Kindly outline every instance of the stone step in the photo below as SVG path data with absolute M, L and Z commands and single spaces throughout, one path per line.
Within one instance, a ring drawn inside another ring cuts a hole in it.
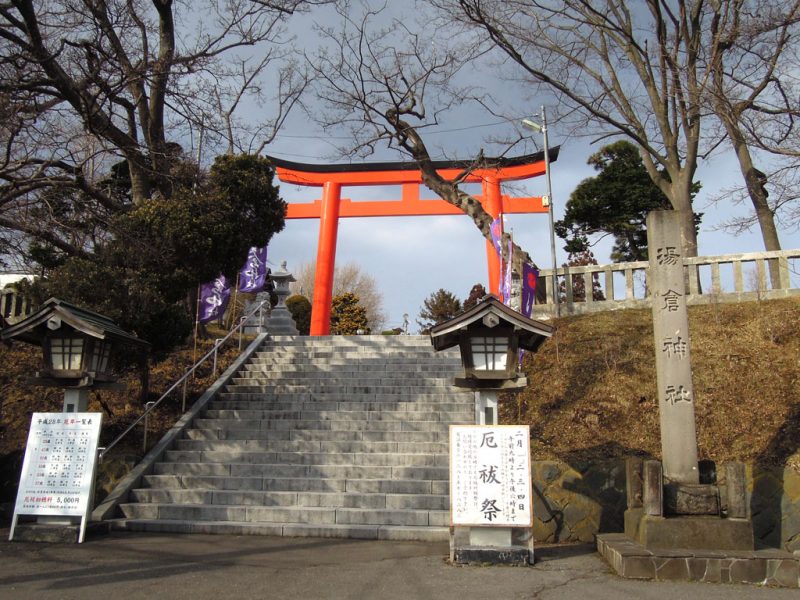
M 110 522 L 112 530 L 138 532 L 237 535 L 261 535 L 291 537 L 337 538 L 373 540 L 436 542 L 447 541 L 449 537 L 449 527 L 435 527 L 355 525 L 313 525 L 298 523 L 277 524 L 273 523 L 248 523 L 223 521 L 155 520 L 141 519 L 118 519 Z
M 154 465 L 154 474 L 177 475 L 185 476 L 189 475 L 204 476 L 264 478 L 302 478 L 306 477 L 356 479 L 400 479 L 445 480 L 449 479 L 449 467 L 439 466 L 334 465 L 281 464 L 211 463 L 191 463 L 161 462 Z
M 186 432 L 186 439 L 201 440 L 237 441 L 258 440 L 276 441 L 280 440 L 303 441 L 363 441 L 367 442 L 372 441 L 379 442 L 383 441 L 408 443 L 415 442 L 446 442 L 449 438 L 447 431 L 438 432 L 434 431 L 357 431 L 310 430 L 295 429 L 289 430 L 218 429 L 192 429 Z
M 306 392 L 314 394 L 324 394 L 328 392 L 340 394 L 356 395 L 371 394 L 406 394 L 429 393 L 436 390 L 437 386 L 393 385 L 343 385 L 319 383 L 312 384 L 290 383 L 260 384 L 232 383 L 225 386 L 225 391 L 242 394 L 272 394 Z M 437 389 L 445 389 L 443 385 Z
M 295 372 L 289 373 L 281 371 L 264 372 L 260 371 L 240 371 L 231 381 L 236 385 L 257 384 L 262 381 L 270 383 L 280 381 L 288 385 L 314 385 L 337 386 L 347 385 L 354 386 L 410 386 L 435 388 L 440 387 L 449 388 L 453 386 L 452 376 L 448 375 L 439 377 L 426 377 L 403 374 L 397 375 L 392 372 L 374 373 L 362 372 L 354 374 L 339 374 L 303 372 Z
M 444 442 L 351 441 L 269 440 L 197 440 L 185 439 L 178 440 L 175 446 L 175 451 L 223 452 L 256 452 L 279 453 L 291 452 L 318 453 L 366 453 L 437 454 L 447 454 L 448 444 Z
M 400 372 L 417 373 L 421 375 L 434 374 L 440 372 L 445 373 L 462 369 L 461 359 L 430 357 L 429 361 L 403 355 L 374 358 L 338 359 L 312 360 L 303 354 L 276 354 L 270 353 L 260 357 L 256 355 L 243 366 L 243 370 L 255 370 L 276 368 L 289 371 L 306 371 L 340 373 L 372 373 L 378 368 L 388 365 Z
M 196 426 L 203 429 L 224 429 L 232 431 L 238 429 L 283 430 L 316 430 L 349 431 L 429 431 L 447 432 L 450 424 L 445 421 L 431 421 L 393 420 L 364 420 L 332 419 L 324 421 L 318 420 L 291 420 L 287 419 L 266 421 L 254 420 L 239 420 L 205 419 L 201 418 L 195 420 Z
M 319 507 L 403 510 L 447 510 L 449 506 L 449 496 L 443 495 L 392 494 L 380 493 L 283 491 L 247 491 L 196 489 L 161 489 L 145 488 L 133 490 L 132 497 L 137 503 L 152 504 L 193 504 L 251 506 L 310 507 Z
M 344 408 L 329 410 L 220 410 L 212 409 L 205 411 L 202 418 L 210 420 L 224 420 L 243 423 L 255 421 L 289 420 L 312 421 L 347 420 L 374 421 L 432 421 L 437 422 L 463 419 L 474 414 L 474 410 L 466 406 L 459 406 L 455 410 L 415 411 L 410 409 L 402 410 L 371 410 L 365 406 L 358 410 L 348 410 Z
M 257 364 L 262 361 L 271 362 L 302 362 L 309 363 L 316 362 L 334 365 L 352 364 L 356 362 L 360 364 L 372 364 L 379 365 L 384 364 L 388 361 L 408 364 L 453 365 L 461 366 L 460 356 L 456 355 L 439 355 L 428 352 L 405 349 L 392 352 L 371 352 L 347 351 L 324 349 L 307 350 L 299 349 L 267 349 L 263 348 L 253 353 L 251 362 Z
M 354 380 L 379 380 L 388 377 L 392 377 L 406 381 L 413 379 L 423 381 L 431 381 L 446 382 L 451 388 L 455 377 L 463 376 L 463 370 L 450 369 L 424 373 L 408 370 L 400 370 L 390 365 L 391 373 L 381 372 L 375 372 L 375 367 L 356 372 L 327 372 L 311 367 L 286 369 L 270 368 L 252 368 L 239 371 L 236 376 L 245 379 L 263 379 L 271 381 L 285 378 L 297 380 L 304 382 L 325 381 L 334 381 L 346 384 Z
M 386 479 L 311 478 L 305 477 L 242 477 L 179 475 L 162 475 L 144 475 L 144 481 L 150 488 L 164 490 L 168 489 L 175 490 L 191 489 L 200 490 L 261 491 L 310 492 L 340 492 L 386 494 L 432 495 L 445 496 L 449 494 L 449 482 L 445 480 L 399 479 L 392 480 Z
M 223 391 L 218 394 L 218 401 L 256 402 L 273 401 L 289 402 L 302 401 L 306 402 L 319 401 L 330 402 L 337 401 L 380 402 L 391 401 L 450 402 L 468 402 L 475 396 L 472 392 L 460 392 L 452 391 L 401 393 L 363 393 L 327 392 L 323 394 L 307 392 L 286 392 L 276 393 L 274 390 L 270 392 L 262 392 L 250 393 Z
M 401 364 L 393 364 L 383 361 L 379 364 L 373 365 L 361 365 L 359 372 L 326 371 L 319 365 L 308 365 L 294 363 L 290 365 L 250 365 L 248 369 L 237 372 L 237 377 L 251 377 L 262 376 L 273 380 L 284 376 L 305 379 L 335 379 L 346 380 L 358 378 L 369 379 L 391 376 L 423 381 L 427 379 L 446 381 L 452 384 L 453 378 L 462 376 L 464 371 L 460 368 L 454 368 L 438 369 L 434 371 L 420 372 L 416 370 L 408 369 L 401 369 Z
M 321 411 L 355 411 L 360 410 L 382 412 L 392 412 L 401 411 L 410 412 L 439 411 L 448 412 L 468 410 L 474 410 L 472 402 L 448 402 L 444 401 L 433 403 L 413 399 L 404 401 L 389 401 L 381 402 L 369 400 L 361 401 L 331 401 L 319 400 L 292 402 L 277 400 L 254 400 L 248 401 L 218 400 L 212 401 L 204 414 L 208 416 L 213 412 L 217 418 L 221 417 L 218 411 L 237 411 L 225 416 L 225 418 L 236 418 L 249 416 L 239 411 L 306 411 L 310 410 Z
M 278 385 L 295 386 L 299 385 L 322 389 L 337 387 L 411 387 L 435 390 L 441 388 L 448 390 L 453 387 L 453 381 L 455 374 L 441 377 L 419 377 L 410 375 L 390 376 L 383 374 L 374 374 L 368 377 L 331 375 L 323 373 L 297 373 L 289 374 L 278 372 L 267 373 L 261 372 L 240 372 L 231 380 L 229 385 L 262 386 Z
M 349 359 L 358 360 L 385 357 L 390 360 L 396 360 L 403 358 L 418 360 L 425 359 L 435 363 L 455 363 L 459 358 L 459 352 L 453 353 L 436 354 L 431 347 L 426 348 L 412 346 L 380 349 L 367 347 L 345 346 L 334 347 L 330 346 L 319 345 L 312 347 L 288 346 L 280 347 L 273 347 L 263 346 L 254 353 L 255 358 L 278 359 L 289 357 L 297 357 L 303 360 L 311 360 L 328 359 L 337 363 Z
M 474 393 L 452 387 L 453 378 L 463 373 L 457 350 L 435 354 L 427 336 L 402 336 L 405 340 L 389 339 L 382 335 L 325 338 L 282 337 L 269 339 L 213 400 L 165 455 L 122 508 L 126 518 L 115 523 L 115 528 L 142 531 L 165 531 L 420 540 L 447 539 L 449 520 L 449 425 L 474 423 Z
M 193 504 L 132 503 L 121 504 L 121 509 L 126 518 L 139 519 L 158 519 L 204 521 L 220 521 L 317 524 L 434 526 L 443 527 L 449 525 L 449 512 L 445 510 L 424 510 L 410 509 L 400 510 L 384 509 L 300 506 L 234 506 Z
M 300 465 L 323 466 L 331 465 L 432 467 L 448 465 L 448 456 L 441 453 L 437 454 L 364 453 L 354 452 L 280 452 L 234 451 L 168 450 L 165 454 L 166 461 L 181 463 L 206 463 L 215 464 L 220 463 L 233 466 L 242 464 L 253 465 Z

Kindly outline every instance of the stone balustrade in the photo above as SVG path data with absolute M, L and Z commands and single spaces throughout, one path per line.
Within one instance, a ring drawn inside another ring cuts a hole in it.
M 0 290 L 0 313 L 5 323 L 12 324 L 24 319 L 32 313 L 33 309 L 30 299 L 23 296 L 14 290 L 9 288 Z
M 689 305 L 723 302 L 737 302 L 779 298 L 800 294 L 800 249 L 684 258 L 687 301 Z M 557 274 L 561 295 L 560 315 L 564 316 L 627 308 L 650 308 L 647 282 L 649 266 L 647 261 L 558 268 Z M 547 289 L 546 302 L 534 305 L 533 318 L 548 318 L 556 314 L 551 286 L 547 285 L 552 279 L 552 269 L 540 269 L 540 280 Z M 583 291 L 595 289 L 594 295 Z

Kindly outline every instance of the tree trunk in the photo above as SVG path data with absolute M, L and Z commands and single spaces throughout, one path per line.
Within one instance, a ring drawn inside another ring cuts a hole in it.
M 765 250 L 770 251 L 782 250 L 774 218 L 774 214 L 767 201 L 768 194 L 764 186 L 765 180 L 764 174 L 754 167 L 748 146 L 742 138 L 738 126 L 724 119 L 727 130 L 733 144 L 744 180 L 756 214 L 764 243 Z M 768 264 L 772 289 L 780 289 L 780 276 L 778 260 L 769 260 Z
M 133 204 L 137 206 L 149 198 L 151 188 L 147 170 L 142 167 L 130 159 L 127 161 L 131 183 L 131 195 Z
M 698 253 L 697 233 L 694 220 L 694 213 L 692 209 L 691 188 L 691 175 L 684 169 L 677 178 L 677 183 L 673 183 L 671 186 L 670 200 L 674 210 L 680 212 L 680 222 L 682 255 L 685 257 L 696 257 Z M 653 250 L 648 249 L 650 253 Z

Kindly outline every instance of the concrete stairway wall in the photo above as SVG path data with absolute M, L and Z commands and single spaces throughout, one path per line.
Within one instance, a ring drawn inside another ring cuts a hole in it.
M 276 337 L 268 340 L 193 424 L 186 434 L 144 480 L 146 486 L 133 491 L 133 502 L 121 505 L 126 518 L 115 523 L 117 527 L 136 530 L 422 540 L 447 539 L 449 522 L 448 425 L 474 423 L 473 394 L 453 389 L 452 380 L 461 370 L 458 352 L 434 353 L 426 336 L 356 336 L 352 337 Z

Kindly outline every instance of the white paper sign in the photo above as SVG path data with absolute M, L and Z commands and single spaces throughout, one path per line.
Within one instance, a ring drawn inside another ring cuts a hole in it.
M 474 426 L 452 425 L 450 429 L 450 476 L 451 524 L 470 526 L 532 526 L 532 494 L 530 470 L 529 426 Z
M 15 507 L 15 515 L 48 515 L 85 516 L 89 509 L 91 500 L 95 462 L 101 424 L 101 413 L 33 413 Z

